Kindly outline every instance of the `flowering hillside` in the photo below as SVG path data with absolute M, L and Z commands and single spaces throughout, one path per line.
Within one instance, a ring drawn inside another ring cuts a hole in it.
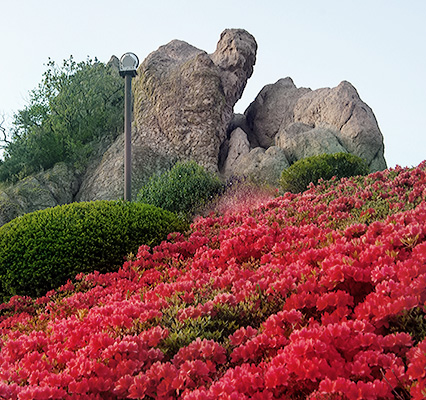
M 80 275 L 73 281 L 37 300 L 16 297 L 1 306 L 0 333 L 0 399 L 174 399 L 198 400 L 221 399 L 424 399 L 426 395 L 426 166 L 425 162 L 413 169 L 398 168 L 363 177 L 321 183 L 298 195 L 288 193 L 254 209 L 196 220 L 187 236 L 172 234 L 168 240 L 152 250 L 145 246 L 116 273 Z

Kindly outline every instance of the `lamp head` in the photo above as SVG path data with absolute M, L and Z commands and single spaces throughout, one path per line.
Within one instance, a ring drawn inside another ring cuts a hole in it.
M 131 75 L 132 77 L 136 76 L 137 72 L 136 71 L 139 64 L 139 60 L 137 56 L 133 53 L 129 52 L 126 52 L 120 59 L 119 67 L 119 71 L 121 76 Z

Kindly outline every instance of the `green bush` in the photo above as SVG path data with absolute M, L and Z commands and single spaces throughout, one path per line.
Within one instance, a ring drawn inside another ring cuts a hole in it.
M 315 185 L 319 179 L 329 180 L 333 177 L 339 178 L 361 175 L 365 175 L 369 173 L 368 166 L 364 160 L 354 155 L 347 153 L 336 153 L 334 154 L 323 154 L 318 156 L 314 156 L 299 160 L 282 172 L 280 183 L 282 190 L 297 193 L 304 191 L 312 181 Z
M 220 191 L 223 186 L 219 178 L 214 174 L 207 171 L 193 161 L 188 162 L 178 162 L 169 170 L 160 175 L 154 175 L 140 191 L 137 198 L 139 202 L 150 204 L 164 209 L 173 212 L 185 214 L 190 214 Z
M 75 277 L 77 273 L 97 271 L 104 272 L 113 271 L 123 264 L 125 256 L 131 253 L 136 253 L 140 245 L 145 244 L 152 246 L 158 244 L 167 237 L 168 233 L 176 231 L 184 231 L 187 226 L 174 214 L 147 204 L 107 201 L 94 201 L 96 202 L 75 203 L 33 212 L 17 218 L 0 227 L 0 274 L 1 294 L 5 300 L 16 294 L 20 295 L 39 296 Z

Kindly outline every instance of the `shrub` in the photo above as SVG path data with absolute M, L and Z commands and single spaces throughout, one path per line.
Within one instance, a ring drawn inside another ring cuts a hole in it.
M 282 172 L 280 183 L 281 188 L 285 191 L 296 193 L 303 192 L 311 182 L 316 184 L 319 179 L 328 180 L 334 177 L 339 178 L 368 174 L 369 170 L 365 161 L 359 157 L 348 153 L 336 153 L 334 154 L 325 154 L 309 157 L 298 161 Z
M 97 202 L 74 203 L 34 212 L 15 219 L 0 228 L 0 269 L 1 295 L 6 298 L 16 294 L 23 295 L 38 296 L 64 283 L 78 273 L 96 270 L 106 272 L 114 270 L 123 263 L 124 257 L 132 252 L 136 253 L 141 244 L 157 245 L 171 232 L 184 230 L 186 226 L 176 215 L 149 205 L 138 203 L 130 203 L 107 201 L 95 201 Z
M 214 174 L 207 171 L 202 167 L 193 161 L 188 162 L 178 162 L 169 170 L 160 175 L 154 175 L 140 191 L 137 198 L 139 202 L 153 205 L 169 211 L 185 214 L 190 214 L 220 191 L 223 185 L 218 177 Z

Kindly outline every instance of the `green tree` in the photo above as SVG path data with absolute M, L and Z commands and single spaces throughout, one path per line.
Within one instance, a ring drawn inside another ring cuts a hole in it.
M 10 142 L 4 144 L 4 159 L 0 165 L 0 180 L 15 180 L 41 170 L 50 168 L 60 160 L 77 167 L 83 167 L 93 149 L 93 145 L 96 141 L 115 138 L 123 125 L 124 89 L 123 80 L 114 68 L 98 61 L 89 59 L 84 62 L 76 63 L 72 56 L 60 66 L 50 59 L 47 64 L 47 69 L 39 86 L 30 93 L 29 105 L 15 114 Z

